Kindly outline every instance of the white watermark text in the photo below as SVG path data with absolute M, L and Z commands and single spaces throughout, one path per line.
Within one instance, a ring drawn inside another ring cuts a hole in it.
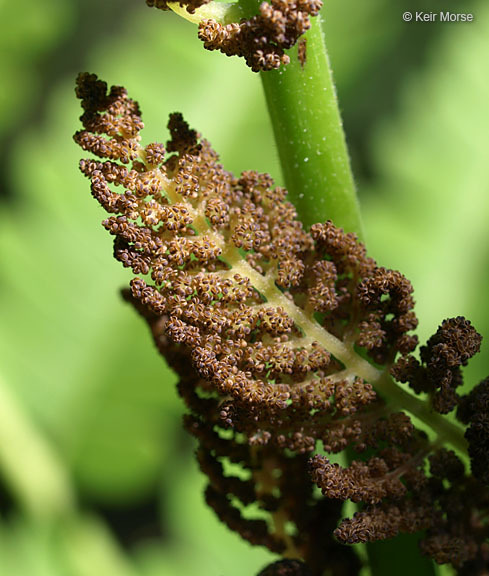
M 407 22 L 443 22 L 472 22 L 475 18 L 473 13 L 463 13 L 446 11 L 434 12 L 417 11 L 413 12 L 404 12 L 402 16 L 403 20 Z

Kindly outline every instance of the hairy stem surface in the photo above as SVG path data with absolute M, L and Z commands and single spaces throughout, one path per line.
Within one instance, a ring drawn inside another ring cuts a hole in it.
M 276 71 L 262 72 L 261 76 L 277 145 L 286 186 L 289 192 L 289 197 L 296 207 L 304 224 L 308 226 L 318 221 L 318 213 L 321 220 L 329 219 L 347 231 L 356 233 L 362 238 L 362 223 L 335 89 L 323 35 L 320 16 L 312 18 L 311 29 L 305 34 L 305 43 L 299 51 L 305 51 L 305 60 L 300 61 L 297 46 L 290 51 L 291 61 L 289 65 Z

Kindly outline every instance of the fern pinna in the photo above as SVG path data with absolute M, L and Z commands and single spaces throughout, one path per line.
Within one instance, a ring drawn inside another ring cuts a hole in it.
M 354 236 L 326 221 L 305 230 L 283 188 L 274 187 L 270 176 L 247 171 L 237 178 L 224 169 L 209 143 L 187 125 L 178 113 L 169 117 L 170 142 L 163 144 L 140 144 L 142 124 L 139 107 L 120 86 L 110 89 L 93 74 L 80 74 L 76 91 L 83 108 L 83 129 L 75 134 L 77 144 L 101 159 L 81 160 L 81 170 L 91 181 L 92 194 L 110 215 L 102 224 L 115 237 L 114 256 L 137 275 L 125 295 L 148 322 L 158 348 L 180 377 L 179 389 L 189 409 L 184 425 L 198 440 L 197 458 L 209 481 L 205 497 L 224 523 L 254 544 L 263 545 L 287 558 L 265 573 L 276 574 L 356 574 L 361 565 L 350 544 L 387 539 L 401 533 L 422 532 L 421 550 L 439 563 L 451 563 L 460 574 L 484 574 L 488 564 L 488 418 L 489 379 L 462 397 L 456 391 L 462 383 L 461 367 L 479 350 L 481 337 L 464 317 L 445 320 L 415 358 L 416 338 L 411 332 L 417 327 L 411 283 L 400 273 L 377 266 Z M 342 518 L 343 503 L 349 499 L 360 506 L 352 518 Z M 445 414 L 455 411 L 466 431 Z M 465 469 L 466 454 L 471 457 L 471 474 Z

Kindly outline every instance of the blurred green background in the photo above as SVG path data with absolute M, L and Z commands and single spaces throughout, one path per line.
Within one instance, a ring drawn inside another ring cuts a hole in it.
M 192 457 L 193 444 L 181 430 L 182 405 L 174 390 L 175 378 L 157 355 L 145 326 L 118 295 L 131 276 L 112 259 L 112 241 L 99 224 L 103 217 L 76 165 L 81 155 L 72 139 L 81 112 L 73 90 L 78 71 L 94 72 L 111 84 L 123 84 L 142 106 L 145 142 L 166 140 L 167 113 L 178 110 L 213 143 L 227 169 L 237 172 L 248 169 L 270 172 L 280 184 L 280 169 L 258 77 L 239 61 L 202 50 L 193 25 L 145 6 L 143 0 L 26 0 L 20 4 L 0 0 L 0 410 L 0 576 L 253 576 L 272 556 L 264 550 L 254 549 L 219 524 L 202 500 L 203 480 Z M 463 11 L 473 11 L 476 21 L 469 24 L 406 24 L 401 20 L 404 10 L 461 10 L 460 2 L 427 0 L 417 7 L 412 0 L 368 0 L 327 0 L 324 11 L 326 33 L 364 216 L 369 249 L 382 265 L 400 269 L 414 282 L 422 342 L 446 316 L 467 315 L 487 340 L 489 333 L 489 73 L 489 7 L 486 0 L 464 2 Z M 488 374 L 488 343 L 466 372 L 472 384 Z

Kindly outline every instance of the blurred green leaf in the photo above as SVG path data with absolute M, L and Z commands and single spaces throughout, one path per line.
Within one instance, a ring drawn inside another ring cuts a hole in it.
M 70 33 L 74 17 L 73 3 L 62 0 L 45 0 L 41 3 L 34 0 L 23 0 L 21 9 L 19 3 L 5 1 L 0 3 L 0 54 L 0 73 L 3 88 L 0 92 L 0 105 L 1 131 L 3 132 L 21 118 L 27 107 L 32 93 L 38 85 L 40 80 L 37 65 L 41 58 L 63 38 Z
M 95 518 L 79 514 L 80 516 L 68 519 L 58 524 L 32 522 L 18 516 L 11 518 L 8 523 L 0 523 L 0 574 L 7 576 L 139 576 L 140 573 L 115 540 L 105 525 Z
M 489 110 L 489 77 L 487 73 L 487 59 L 489 55 L 489 14 L 487 3 L 479 2 L 472 8 L 477 17 L 474 23 L 445 27 L 443 35 L 427 56 L 427 69 L 407 78 L 399 116 L 393 118 L 377 131 L 374 146 L 374 154 L 381 176 L 373 194 L 366 196 L 363 204 L 369 249 L 382 265 L 399 268 L 414 284 L 422 342 L 434 331 L 445 317 L 466 315 L 481 333 L 489 333 L 489 308 L 486 296 L 489 283 L 489 231 L 487 224 L 489 213 L 489 167 L 488 158 Z M 484 341 L 483 353 L 474 358 L 467 370 L 474 379 L 486 376 L 489 348 Z
M 5 575 L 26 576 L 64 576 L 56 561 L 51 542 L 51 527 L 45 524 L 31 524 L 20 518 L 16 518 L 7 524 L 0 524 L 0 573 Z

